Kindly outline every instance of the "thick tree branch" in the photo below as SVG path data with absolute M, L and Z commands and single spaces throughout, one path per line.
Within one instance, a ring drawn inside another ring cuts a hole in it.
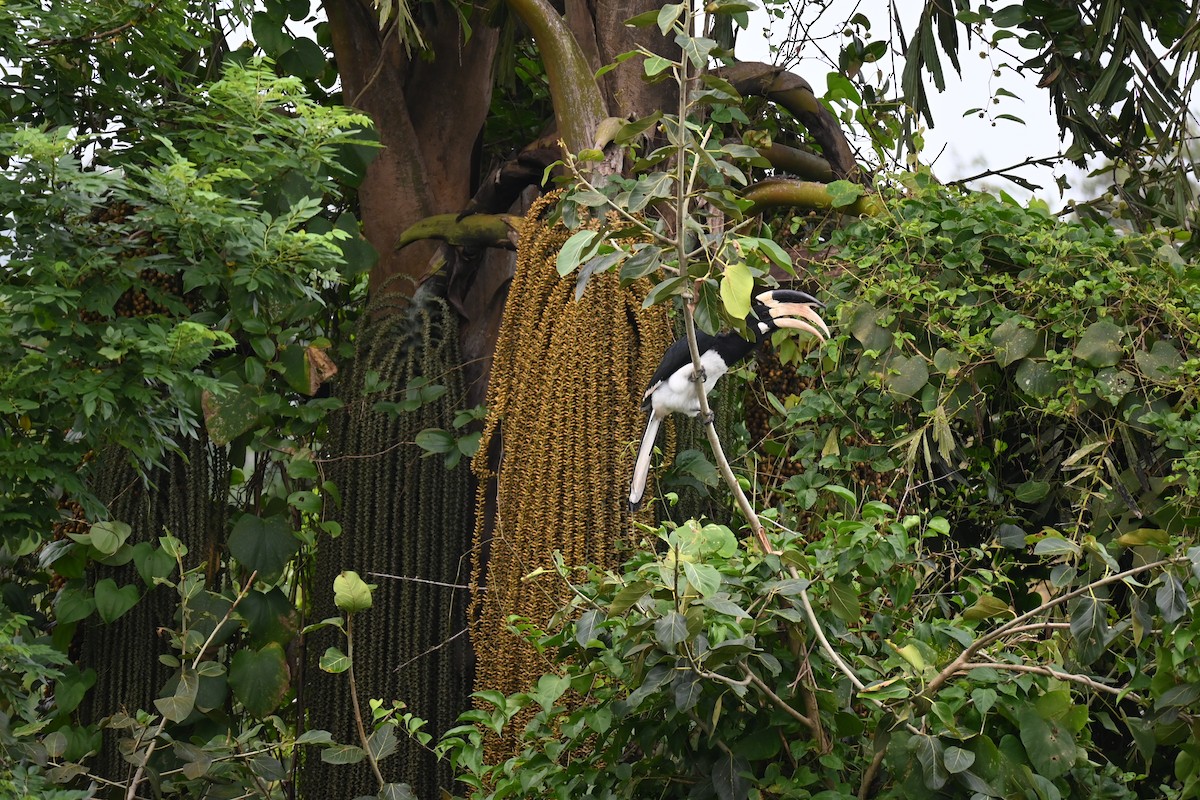
M 456 246 L 492 247 L 515 250 L 519 240 L 521 216 L 506 214 L 476 214 L 464 217 L 454 214 L 442 214 L 428 217 L 413 224 L 402 233 L 394 248 L 401 249 L 414 242 L 429 239 L 441 240 Z
M 782 178 L 771 178 L 748 187 L 741 195 L 752 201 L 754 205 L 746 211 L 748 217 L 774 207 L 790 207 L 821 210 L 836 210 L 844 214 L 874 216 L 882 211 L 882 206 L 874 195 L 864 194 L 848 206 L 834 209 L 834 200 L 826 184 Z
M 743 62 L 717 70 L 716 74 L 730 82 L 740 94 L 761 96 L 786 108 L 809 132 L 821 148 L 825 159 L 829 164 L 835 177 L 851 179 L 857 175 L 858 167 L 840 123 L 818 100 L 807 81 L 781 67 L 757 62 Z
M 544 0 L 508 0 L 508 6 L 529 28 L 543 57 L 555 112 L 557 127 L 568 150 L 575 153 L 593 147 L 599 123 L 608 116 L 604 100 L 585 56 L 571 31 L 556 10 Z

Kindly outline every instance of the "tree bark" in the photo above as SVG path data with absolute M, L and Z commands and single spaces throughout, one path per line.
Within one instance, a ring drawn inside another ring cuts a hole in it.
M 364 234 L 381 256 L 370 275 L 371 295 L 386 291 L 411 294 L 423 276 L 436 249 L 432 243 L 416 244 L 397 253 L 394 248 L 402 232 L 411 224 L 434 214 L 463 210 L 477 183 L 472 159 L 491 102 L 491 74 L 498 38 L 497 31 L 477 23 L 467 40 L 454 10 L 442 3 L 421 7 L 432 19 L 421 27 L 433 54 L 430 58 L 407 54 L 391 25 L 381 31 L 369 0 L 324 0 L 346 104 L 367 113 L 374 121 L 383 149 L 367 170 L 359 195 Z

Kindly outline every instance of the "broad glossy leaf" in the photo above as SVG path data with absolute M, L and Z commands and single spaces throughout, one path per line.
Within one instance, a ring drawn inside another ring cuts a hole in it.
M 754 285 L 753 278 L 747 265 L 743 262 L 737 261 L 727 265 L 720 282 L 720 294 L 726 311 L 733 319 L 740 320 L 744 319 L 749 315 L 751 296 Z
M 165 718 L 173 722 L 181 722 L 187 718 L 195 707 L 196 700 L 199 688 L 199 676 L 195 671 L 187 667 L 182 667 L 174 692 L 169 697 L 159 698 L 154 701 L 156 707 Z
M 916 397 L 922 388 L 928 383 L 929 375 L 928 367 L 923 356 L 917 355 L 909 357 L 900 355 L 894 357 L 887 362 L 887 374 L 885 378 L 885 384 L 888 390 L 893 394 L 903 398 L 911 398 Z
M 942 762 L 942 744 L 936 737 L 924 734 L 916 734 L 909 740 L 909 750 L 917 759 L 921 765 L 925 786 L 930 789 L 935 791 L 941 788 L 947 782 L 948 774 Z
M 354 571 L 343 571 L 334 580 L 335 605 L 341 610 L 348 613 L 355 613 L 369 609 L 372 605 L 372 585 L 368 584 Z
M 687 639 L 687 627 L 686 618 L 677 611 L 672 610 L 655 621 L 654 628 L 655 641 L 665 650 L 672 651 L 679 644 Z
M 1010 614 L 1011 610 L 1008 603 L 988 594 L 979 597 L 974 604 L 963 611 L 963 618 L 970 620 L 977 620 L 990 618 L 996 616 Z
M 357 764 L 365 758 L 366 752 L 359 746 L 337 744 L 326 748 L 321 751 L 321 761 L 330 764 Z
M 996 359 L 999 366 L 1006 367 L 1026 356 L 1031 352 L 1037 343 L 1038 335 L 1030 326 L 1030 321 L 1022 315 L 1016 315 L 1006 320 L 995 329 L 991 336 L 991 342 L 996 352 Z
M 1149 351 L 1141 350 L 1135 352 L 1134 359 L 1139 369 L 1146 378 L 1156 381 L 1169 380 L 1173 372 L 1184 362 L 1176 348 L 1168 342 L 1160 340 L 1152 345 Z
M 1044 719 L 1031 707 L 1025 707 L 1018 714 L 1020 738 L 1030 762 L 1041 776 L 1049 780 L 1055 779 L 1065 774 L 1074 766 L 1076 755 L 1076 743 L 1074 737 L 1057 721 Z
M 1163 574 L 1162 582 L 1155 595 L 1156 603 L 1164 620 L 1169 623 L 1174 623 L 1183 617 L 1188 611 L 1187 594 L 1181 582 L 1172 574 L 1168 572 Z
M 1051 366 L 1047 363 L 1026 358 L 1021 361 L 1014 376 L 1020 390 L 1031 397 L 1040 399 L 1049 397 L 1054 395 L 1061 385 L 1061 380 L 1055 375 Z
M 277 514 L 264 518 L 251 514 L 244 514 L 234 525 L 228 541 L 230 554 L 246 569 L 257 571 L 259 580 L 269 583 L 278 578 L 286 565 L 299 549 L 300 543 L 285 516 Z
M 714 594 L 720 587 L 720 573 L 715 566 L 705 564 L 701 564 L 691 561 L 683 561 L 682 566 L 685 577 L 693 589 L 702 597 L 708 597 Z
M 167 578 L 173 571 L 176 565 L 175 559 L 164 549 L 149 542 L 141 542 L 133 547 L 133 561 L 138 574 L 147 586 L 154 586 L 154 578 Z
M 1074 348 L 1073 354 L 1094 367 L 1112 367 L 1119 362 L 1123 351 L 1121 342 L 1125 334 L 1120 327 L 1108 320 L 1101 320 L 1091 325 L 1086 329 Z
M 735 757 L 722 753 L 715 761 L 711 775 L 713 787 L 719 800 L 744 800 L 748 797 L 750 788 L 750 781 L 742 774 L 749 771 L 749 765 L 743 758 Z
M 141 597 L 136 585 L 130 584 L 118 588 L 114 580 L 110 578 L 106 578 L 96 583 L 94 590 L 95 607 L 101 619 L 106 623 L 111 623 L 120 617 L 136 604 Z
M 961 773 L 970 768 L 974 763 L 976 756 L 974 752 L 954 746 L 948 746 L 943 755 L 943 762 L 947 771 L 953 774 Z
M 278 643 L 272 643 L 259 650 L 244 648 L 234 654 L 229 667 L 228 680 L 235 696 L 252 716 L 261 718 L 275 710 L 286 694 L 289 682 L 289 674 L 283 649 Z

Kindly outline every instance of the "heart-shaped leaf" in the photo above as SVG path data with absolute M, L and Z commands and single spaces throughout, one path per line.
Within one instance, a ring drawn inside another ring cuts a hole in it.
M 263 518 L 250 514 L 245 514 L 235 524 L 228 540 L 229 551 L 238 562 L 247 569 L 257 571 L 259 580 L 270 583 L 280 576 L 284 567 L 299 549 L 300 544 L 294 535 L 286 518 L 280 515 Z
M 1080 338 L 1073 351 L 1076 358 L 1082 359 L 1095 368 L 1113 366 L 1119 362 L 1123 352 L 1121 342 L 1123 335 L 1122 329 L 1111 321 L 1101 320 L 1089 326 Z
M 133 547 L 133 559 L 136 570 L 144 583 L 148 586 L 154 586 L 154 578 L 165 578 L 169 576 L 176 565 L 176 561 L 167 551 L 148 542 L 141 542 Z
M 136 604 L 140 597 L 137 587 L 131 584 L 123 586 L 118 588 L 114 580 L 109 577 L 98 582 L 94 589 L 94 598 L 97 611 L 101 619 L 106 623 L 111 623 L 120 617 Z
M 996 352 L 996 359 L 999 366 L 1006 367 L 1029 354 L 1037 343 L 1037 334 L 1029 325 L 1029 320 L 1020 314 L 1006 320 L 995 329 L 991 336 L 991 342 Z
M 920 356 L 896 356 L 887 363 L 888 372 L 885 379 L 886 386 L 891 393 L 900 397 L 910 398 L 915 396 L 927 384 L 929 377 L 929 372 L 925 359 Z
M 235 696 L 252 716 L 261 718 L 273 711 L 282 700 L 288 688 L 289 676 L 283 649 L 279 644 L 274 642 L 259 650 L 241 649 L 233 657 L 230 664 L 228 680 Z

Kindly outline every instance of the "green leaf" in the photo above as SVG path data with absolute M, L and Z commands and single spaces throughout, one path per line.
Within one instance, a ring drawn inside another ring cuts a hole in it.
M 366 752 L 359 746 L 338 744 L 326 748 L 321 751 L 321 761 L 330 764 L 357 764 L 365 758 Z
M 1091 325 L 1086 329 L 1074 348 L 1073 354 L 1095 368 L 1115 366 L 1120 360 L 1123 352 L 1121 342 L 1124 334 L 1120 327 L 1108 320 L 1101 320 Z
M 335 606 L 347 613 L 355 613 L 369 609 L 372 605 L 372 591 L 374 586 L 366 583 L 355 571 L 343 571 L 334 579 Z
M 991 342 L 996 352 L 996 359 L 999 366 L 1004 368 L 1026 356 L 1031 352 L 1037 343 L 1038 337 L 1037 333 L 1029 327 L 1030 321 L 1022 315 L 1017 315 L 1007 319 L 992 332 Z
M 948 746 L 943 755 L 943 762 L 946 769 L 949 773 L 954 774 L 963 772 L 971 767 L 976 758 L 975 752 L 954 746 Z
M 295 742 L 298 745 L 327 745 L 335 743 L 332 735 L 329 731 L 317 729 L 311 729 L 304 732 L 298 736 Z
M 1165 622 L 1174 623 L 1183 617 L 1188 611 L 1187 594 L 1181 582 L 1172 573 L 1164 573 L 1161 584 L 1155 595 L 1156 603 Z
M 261 646 L 273 641 L 286 645 L 296 633 L 298 614 L 294 605 L 278 585 L 266 591 L 252 590 L 243 598 L 237 609 L 239 615 L 245 620 L 250 639 L 254 646 Z
M 963 611 L 963 618 L 969 620 L 980 620 L 1010 613 L 1010 607 L 1008 603 L 989 594 L 983 594 L 974 603 Z
M 828 484 L 820 488 L 825 491 L 835 496 L 844 501 L 852 507 L 857 506 L 857 498 L 853 491 L 845 487 L 832 484 Z
M 259 650 L 244 648 L 237 651 L 230 662 L 228 680 L 236 698 L 252 716 L 259 718 L 265 717 L 277 708 L 287 692 L 289 677 L 284 651 L 279 643 L 271 643 Z
M 917 355 L 912 357 L 900 356 L 895 356 L 887 362 L 888 372 L 885 378 L 886 387 L 893 395 L 903 398 L 911 398 L 916 397 L 919 391 L 928 383 L 929 375 L 928 368 L 924 357 Z
M 229 552 L 244 568 L 258 572 L 258 579 L 269 584 L 279 578 L 287 564 L 298 551 L 301 544 L 294 534 L 286 517 L 277 514 L 264 518 L 251 514 L 244 514 L 234 525 L 228 541 Z
M 1031 480 L 1019 484 L 1014 490 L 1014 497 L 1018 502 L 1029 505 L 1036 504 L 1046 497 L 1050 490 L 1050 485 L 1047 481 Z
M 830 195 L 834 208 L 842 208 L 852 205 L 866 193 L 864 187 L 856 183 L 845 180 L 837 180 L 827 185 L 827 189 Z
M 1166 341 L 1158 340 L 1152 345 L 1149 351 L 1140 350 L 1134 353 L 1135 363 L 1144 376 L 1153 381 L 1160 381 L 1169 380 L 1174 372 L 1182 365 L 1183 360 L 1176 348 Z
M 82 588 L 68 587 L 60 591 L 54 603 L 54 615 L 56 622 L 60 625 L 66 625 L 84 619 L 95 610 L 96 606 L 92 593 Z
M 319 667 L 324 671 L 335 674 L 345 672 L 351 666 L 351 662 L 347 655 L 338 648 L 334 646 L 329 646 L 322 655 L 319 661 Z
M 668 32 L 686 8 L 685 4 L 668 4 L 664 5 L 659 9 L 656 20 L 657 25 L 661 33 L 664 35 Z
M 708 597 L 716 593 L 720 587 L 721 580 L 720 573 L 715 566 L 704 564 L 699 564 L 689 561 L 683 561 L 682 566 L 685 578 L 700 597 Z
M 176 565 L 175 559 L 164 549 L 149 542 L 140 542 L 132 548 L 134 565 L 142 581 L 148 586 L 153 586 L 155 578 L 164 579 L 171 575 Z
M 108 556 L 115 554 L 129 537 L 132 530 L 128 524 L 121 522 L 108 520 L 95 523 L 89 528 L 90 545 L 103 555 Z
M 935 791 L 941 788 L 949 778 L 942 761 L 942 744 L 936 737 L 924 734 L 912 735 L 909 741 L 909 749 L 921 765 L 925 787 Z
M 654 55 L 646 57 L 643 67 L 646 77 L 653 77 L 658 75 L 673 65 L 673 62 L 660 56 Z
M 560 250 L 556 259 L 556 267 L 559 275 L 564 276 L 575 270 L 586 258 L 590 257 L 600 240 L 600 234 L 596 231 L 584 229 L 577 231 L 569 237 Z
M 649 581 L 639 580 L 628 584 L 616 594 L 608 610 L 608 614 L 613 617 L 621 616 L 650 591 L 653 586 Z
M 655 641 L 665 650 L 673 651 L 676 646 L 687 639 L 687 625 L 686 618 L 677 611 L 672 610 L 655 621 L 654 628 Z
M 742 320 L 746 318 L 750 312 L 751 295 L 754 287 L 754 281 L 747 265 L 743 262 L 738 261 L 727 264 L 720 282 L 720 295 L 726 311 L 733 319 Z
M 136 604 L 140 597 L 137 587 L 131 584 L 118 588 L 114 580 L 110 578 L 106 578 L 96 583 L 94 590 L 95 605 L 100 618 L 106 623 L 111 623 L 120 617 Z
M 1076 743 L 1074 737 L 1055 720 L 1044 720 L 1033 707 L 1025 706 L 1018 712 L 1017 717 L 1021 742 L 1024 746 L 1028 759 L 1038 773 L 1049 780 L 1053 780 L 1067 773 L 1074 765 L 1076 754 Z
M 182 722 L 190 715 L 195 707 L 200 682 L 199 675 L 189 667 L 182 667 L 174 692 L 171 696 L 156 699 L 154 703 L 159 712 L 168 720 L 174 722 Z
M 856 623 L 862 616 L 861 604 L 857 593 L 850 580 L 840 581 L 831 581 L 828 585 L 831 610 L 837 617 L 848 624 Z
M 1076 556 L 1081 552 L 1078 544 L 1060 535 L 1048 535 L 1037 542 L 1034 548 L 1034 555 L 1054 557 L 1065 555 Z
M 398 745 L 393 725 L 385 725 L 372 733 L 368 738 L 368 750 L 377 762 L 385 759 L 396 751 Z
M 1061 380 L 1055 375 L 1051 366 L 1045 362 L 1026 358 L 1021 361 L 1014 376 L 1017 385 L 1024 394 L 1037 399 L 1043 399 L 1053 396 L 1061 385 Z
M 711 774 L 712 784 L 719 800 L 744 800 L 748 797 L 750 789 L 750 783 L 744 774 L 751 771 L 748 762 L 740 757 L 734 757 L 726 753 L 721 753 L 714 763 Z
M 416 434 L 415 443 L 422 449 L 429 453 L 436 454 L 443 454 L 448 453 L 456 449 L 456 440 L 453 434 L 441 428 L 425 428 Z
M 532 699 L 540 705 L 544 710 L 549 711 L 562 696 L 570 686 L 570 679 L 564 676 L 547 674 L 541 676 L 533 689 L 529 693 Z

